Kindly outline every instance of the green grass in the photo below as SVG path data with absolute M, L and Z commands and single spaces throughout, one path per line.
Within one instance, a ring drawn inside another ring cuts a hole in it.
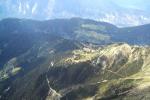
M 11 74 L 12 72 L 12 75 L 16 75 L 21 69 L 21 67 L 16 67 L 12 70 Z
M 87 39 L 91 41 L 96 41 L 97 40 L 98 41 L 109 41 L 110 40 L 110 36 L 102 33 L 98 33 L 94 31 L 89 31 L 81 29 L 74 32 L 77 34 L 76 37 L 78 39 Z M 94 39 L 95 39 L 95 40 L 94 40 Z
M 13 76 L 17 74 L 21 69 L 21 67 L 16 67 L 13 69 L 8 73 L 4 72 L 4 70 L 1 70 L 0 73 L 0 81 L 3 81 L 9 78 L 11 77 L 9 76 Z
M 101 31 L 106 32 L 106 27 L 102 25 L 89 24 L 83 24 L 82 23 L 81 28 L 86 29 L 87 29 L 95 31 Z

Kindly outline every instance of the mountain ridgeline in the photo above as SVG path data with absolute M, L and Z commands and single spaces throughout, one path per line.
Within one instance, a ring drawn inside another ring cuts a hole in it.
M 103 22 L 98 22 L 91 20 L 87 19 L 75 18 L 70 19 L 58 19 L 43 21 L 39 21 L 23 19 L 5 19 L 0 21 L 0 100 L 142 100 L 150 100 L 150 86 L 150 46 L 149 48 L 150 40 L 150 25 L 146 25 L 134 27 L 124 28 L 119 28 L 111 24 Z
M 70 19 L 59 19 L 43 21 L 39 21 L 23 19 L 5 19 L 0 22 L 0 32 L 3 33 L 5 33 L 5 35 L 9 34 L 10 35 L 24 35 L 28 34 L 31 36 L 30 37 L 36 34 L 36 35 L 41 33 L 44 34 L 50 34 L 59 36 L 67 39 L 83 41 L 87 42 L 91 42 L 100 44 L 118 42 L 125 42 L 131 44 L 150 44 L 149 37 L 150 37 L 149 32 L 150 28 L 150 25 L 146 25 L 134 27 L 124 28 L 118 28 L 115 26 L 111 24 L 103 22 L 97 22 L 92 20 L 86 19 L 77 18 L 74 18 Z M 4 34 L 3 35 L 1 34 L 3 36 Z

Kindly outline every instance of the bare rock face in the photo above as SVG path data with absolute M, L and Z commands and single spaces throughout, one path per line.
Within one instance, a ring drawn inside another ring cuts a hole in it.
M 47 95 L 46 100 L 60 100 L 61 96 L 60 94 L 55 91 L 55 90 L 51 88 L 49 84 L 50 84 L 50 82 L 47 77 L 46 75 L 46 78 L 49 89 L 48 96 Z
M 48 93 L 48 97 L 47 95 L 46 100 L 60 100 L 61 96 L 61 95 L 51 88 L 50 89 Z

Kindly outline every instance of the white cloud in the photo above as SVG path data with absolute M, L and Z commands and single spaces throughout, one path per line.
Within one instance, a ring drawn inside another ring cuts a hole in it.
M 29 4 L 27 2 L 26 7 L 28 11 L 30 8 Z
M 34 14 L 37 8 L 38 4 L 36 3 L 35 3 L 32 8 L 32 14 Z
M 26 14 L 26 10 L 24 8 L 23 12 L 24 16 Z
M 23 12 L 22 11 L 22 5 L 20 1 L 19 6 L 18 10 L 19 8 L 19 13 Z

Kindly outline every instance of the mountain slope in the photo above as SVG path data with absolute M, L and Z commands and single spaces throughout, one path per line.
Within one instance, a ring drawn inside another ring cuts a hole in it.
M 73 51 L 71 54 L 69 52 L 60 58 L 59 59 L 60 54 L 54 58 L 50 58 L 45 61 L 42 65 L 31 70 L 24 76 L 16 78 L 10 85 L 11 88 L 2 96 L 3 100 L 8 99 L 13 99 L 18 100 L 22 99 L 39 100 L 41 99 L 54 100 L 57 98 L 64 100 L 68 99 L 75 100 L 86 100 L 90 99 L 92 100 L 119 99 L 117 100 L 123 99 L 127 99 L 131 100 L 133 99 L 140 100 L 140 98 L 148 99 L 149 89 L 150 84 L 149 79 L 150 79 L 149 74 L 150 74 L 149 65 L 150 64 L 149 59 L 150 58 L 149 53 L 150 48 L 148 47 L 130 46 L 126 44 L 114 44 L 105 47 L 101 47 L 97 49 L 85 49 L 85 48 L 78 50 Z
M 150 64 L 149 60 L 150 58 L 149 54 L 150 50 L 149 44 L 150 42 L 148 38 L 149 36 L 149 25 L 127 28 L 118 28 L 113 25 L 107 23 L 101 22 L 96 22 L 91 20 L 78 18 L 73 18 L 71 19 L 60 19 L 44 21 L 38 21 L 22 19 L 5 19 L 0 22 L 0 92 L 0 99 L 3 100 L 60 100 L 58 99 L 64 100 L 86 100 L 90 99 L 92 100 L 123 99 L 127 99 L 131 100 L 133 99 L 140 100 L 141 98 L 145 99 L 149 99 L 149 93 L 150 79 L 149 81 L 150 70 L 149 66 Z M 125 43 L 116 43 L 118 42 L 127 42 Z M 138 44 L 137 46 L 131 44 Z M 138 46 L 142 44 L 144 46 Z
M 149 95 L 148 97 L 149 91 L 150 82 L 149 79 L 150 79 L 149 74 L 149 63 L 150 65 L 149 58 L 149 54 L 148 54 L 150 49 L 146 47 L 142 47 L 130 46 L 126 44 L 121 44 L 117 45 L 111 45 L 95 51 L 89 52 L 89 50 L 87 51 L 77 51 L 74 53 L 75 57 L 67 59 L 72 63 L 77 63 L 88 62 L 91 67 L 87 72 L 95 68 L 95 74 L 93 71 L 93 74 L 89 73 L 87 74 L 89 75 L 86 81 L 87 82 L 83 82 L 83 85 L 79 85 L 78 88 L 74 88 L 71 92 L 68 88 L 69 93 L 67 93 L 63 99 L 70 98 L 75 98 L 75 100 L 81 99 L 102 100 L 113 99 L 118 100 L 123 99 L 134 100 L 132 99 L 140 100 L 141 97 L 145 100 L 149 99 Z M 83 71 L 81 76 L 87 75 L 86 74 L 86 70 L 84 69 Z M 88 70 L 88 65 L 86 65 L 86 66 Z M 83 59 L 86 58 L 88 59 Z
M 44 21 L 40 21 L 20 19 L 6 19 L 1 21 L 0 24 L 0 32 L 3 33 L 5 33 L 5 35 L 3 34 L 1 36 L 1 41 L 3 44 L 3 41 L 8 34 L 12 36 L 9 37 L 14 37 L 15 34 L 22 35 L 27 34 L 30 36 L 35 36 L 37 37 L 42 35 L 35 35 L 38 34 L 53 34 L 59 37 L 59 36 L 64 38 L 67 39 L 75 40 L 85 42 L 89 42 L 101 44 L 106 44 L 116 42 L 125 42 L 131 44 L 141 44 L 143 45 L 148 44 L 149 46 L 150 42 L 149 39 L 150 35 L 149 30 L 150 25 L 149 24 L 141 26 L 136 27 L 124 28 L 118 28 L 115 26 L 111 24 L 102 22 L 97 22 L 92 20 L 86 19 L 77 18 L 74 18 L 70 19 L 59 19 Z M 31 37 L 26 37 L 29 38 Z

